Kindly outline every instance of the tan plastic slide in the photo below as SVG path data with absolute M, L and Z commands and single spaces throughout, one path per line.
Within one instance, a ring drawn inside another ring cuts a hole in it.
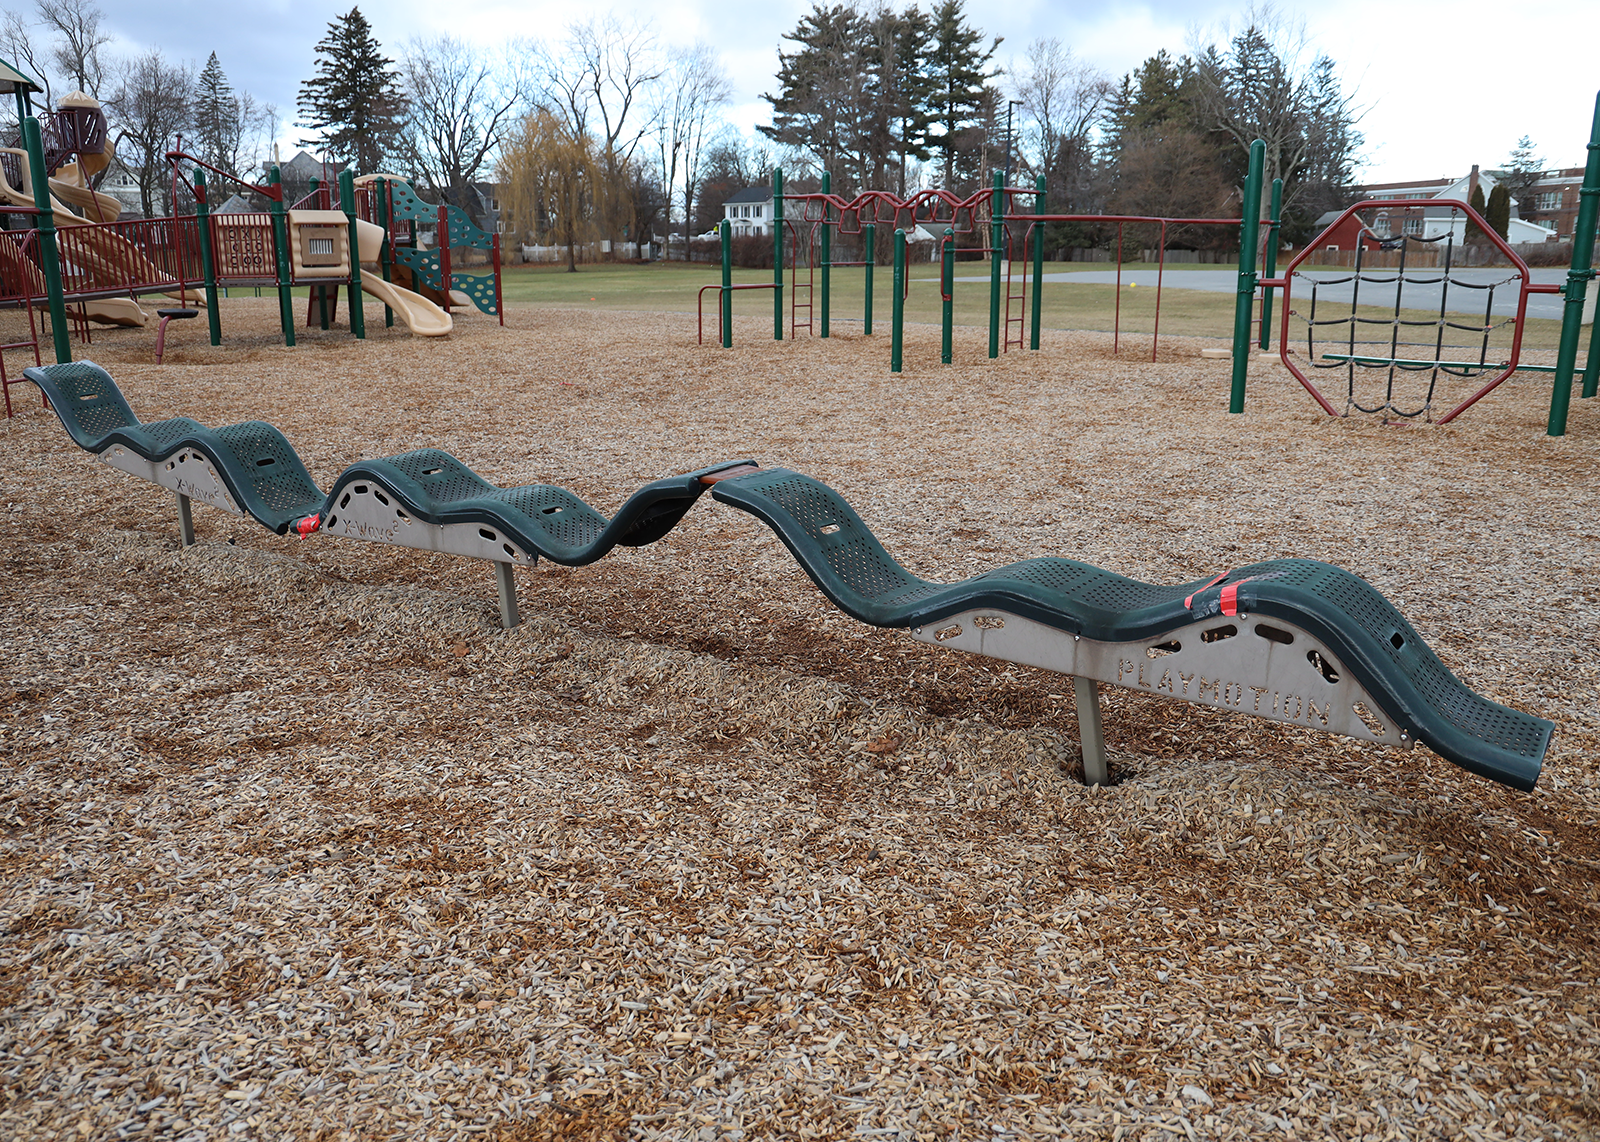
M 361 284 L 364 291 L 380 299 L 395 312 L 415 336 L 445 336 L 453 330 L 453 320 L 448 313 L 423 296 L 383 280 L 379 274 L 377 266 L 385 236 L 383 228 L 377 224 L 358 219 L 356 223 L 359 260 L 362 264 Z
M 147 324 L 147 316 L 133 299 L 112 297 L 79 302 L 68 302 L 73 306 L 80 307 L 88 318 L 99 323 L 142 328 Z M 43 296 L 47 290 L 39 268 L 10 241 L 0 240 L 0 263 L 15 276 L 15 280 L 27 282 L 33 296 Z
M 168 277 L 147 260 L 133 244 L 116 234 L 99 231 L 93 244 L 84 244 L 76 250 L 91 280 L 98 274 L 113 282 L 122 277 L 121 265 L 138 265 L 152 283 Z M 27 152 L 18 149 L 0 148 L 3 152 L 17 156 L 23 187 L 13 187 L 0 172 L 0 198 L 13 204 L 30 207 L 34 205 Z M 84 302 L 91 317 L 100 311 L 111 323 L 145 325 L 144 312 L 130 299 L 104 299 L 116 303 L 108 307 L 98 302 Z M 91 221 L 71 211 L 56 195 L 51 194 L 52 207 L 58 227 L 90 226 Z M 173 296 L 189 306 L 204 307 L 204 294 L 198 289 Z M 57 180 L 49 180 L 53 191 Z
M 384 280 L 374 273 L 363 272 L 361 278 L 362 289 L 378 298 L 389 306 L 414 335 L 431 337 L 449 335 L 454 325 L 450 315 L 427 299 Z

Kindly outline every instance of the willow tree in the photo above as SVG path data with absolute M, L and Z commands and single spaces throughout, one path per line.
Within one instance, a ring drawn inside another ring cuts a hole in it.
M 591 240 L 597 228 L 597 207 L 608 183 L 590 135 L 572 131 L 566 118 L 542 106 L 519 121 L 506 137 L 497 163 L 497 178 L 501 185 L 502 210 L 510 232 L 532 236 L 535 244 L 542 244 L 545 237 L 556 239 L 550 244 L 567 245 L 568 272 L 577 271 L 576 251 L 579 243 Z

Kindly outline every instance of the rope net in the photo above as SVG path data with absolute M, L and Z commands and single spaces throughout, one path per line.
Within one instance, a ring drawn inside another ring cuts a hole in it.
M 1401 233 L 1392 233 L 1386 211 L 1374 203 L 1349 218 L 1357 231 L 1348 272 L 1296 267 L 1289 275 L 1293 303 L 1288 310 L 1292 345 L 1304 346 L 1301 364 L 1317 372 L 1344 372 L 1344 415 L 1356 412 L 1400 418 L 1433 420 L 1437 404 L 1461 400 L 1459 381 L 1472 383 L 1509 370 L 1518 353 L 1527 277 L 1525 265 L 1474 267 L 1461 264 L 1476 249 L 1463 249 L 1463 237 L 1473 229 L 1473 220 L 1460 205 L 1442 202 L 1404 212 Z M 1325 252 L 1312 254 L 1310 262 L 1326 260 L 1329 233 L 1317 240 Z

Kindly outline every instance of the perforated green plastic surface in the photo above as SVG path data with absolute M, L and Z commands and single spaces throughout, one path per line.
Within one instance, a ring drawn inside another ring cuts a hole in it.
M 352 464 L 336 481 L 323 510 L 323 520 L 331 522 L 347 504 L 352 484 L 376 484 L 415 518 L 433 524 L 491 524 L 526 551 L 565 565 L 585 565 L 600 558 L 616 546 L 642 546 L 658 539 L 672 529 L 706 489 L 701 476 L 751 461 L 729 462 L 647 484 L 630 497 L 610 520 L 564 487 L 539 484 L 502 489 L 487 482 L 451 454 L 434 448 Z
M 206 455 L 225 483 L 234 502 L 264 526 L 282 535 L 292 522 L 318 509 L 324 498 L 291 445 L 276 428 L 259 420 L 213 429 L 184 417 L 146 424 L 139 421 L 109 374 L 94 362 L 84 361 L 25 369 L 23 376 L 41 388 L 75 444 L 98 455 L 117 444 L 149 461 L 164 461 L 185 448 Z
M 1332 565 L 1305 559 L 1281 559 L 1228 569 L 1222 576 L 1171 586 L 1144 583 L 1068 558 L 1033 558 L 953 583 L 935 583 L 913 575 L 889 555 L 849 504 L 827 485 L 783 468 L 721 480 L 713 497 L 755 515 L 771 526 L 824 594 L 853 618 L 882 627 L 926 626 L 974 609 L 992 609 L 1020 615 L 1070 634 L 1110 642 L 1158 642 L 1177 629 L 1220 612 L 1225 591 L 1238 612 L 1275 617 L 1306 630 L 1332 650 L 1393 720 L 1442 756 L 1471 771 L 1521 789 L 1531 789 L 1539 773 L 1554 724 L 1485 699 L 1456 678 L 1393 605 L 1365 580 Z

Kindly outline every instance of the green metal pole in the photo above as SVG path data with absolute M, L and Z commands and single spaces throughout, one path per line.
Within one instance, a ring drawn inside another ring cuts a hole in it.
M 390 236 L 392 224 L 392 207 L 387 179 L 379 178 L 375 180 L 379 223 L 383 227 L 384 235 L 380 250 L 380 269 L 384 282 L 392 282 L 392 263 L 390 247 Z M 392 327 L 394 323 L 393 309 L 385 303 L 385 327 Z
M 1233 362 L 1230 413 L 1237 414 L 1244 410 L 1247 375 L 1251 345 L 1251 330 L 1254 294 L 1257 280 L 1255 268 L 1256 250 L 1259 234 L 1261 187 L 1263 176 L 1265 144 L 1258 138 L 1251 145 L 1248 171 L 1243 194 L 1239 264 L 1233 349 Z
M 905 280 L 906 268 L 906 236 L 903 228 L 897 228 L 894 233 L 892 322 L 891 339 L 891 371 L 896 374 L 902 371 Z
M 36 223 L 39 241 L 41 266 L 45 281 L 55 354 L 58 363 L 70 363 L 72 359 L 63 292 L 58 243 L 38 120 L 31 115 L 22 119 L 22 134 L 29 161 L 29 176 L 38 214 Z
M 872 332 L 875 250 L 875 223 L 869 223 L 862 226 L 863 240 L 865 244 L 864 271 L 865 298 L 864 305 L 864 335 L 870 336 Z
M 783 175 L 780 168 L 775 168 L 772 175 L 774 235 L 774 341 L 783 341 L 784 248 L 783 191 Z
M 347 169 L 339 174 L 339 184 L 341 203 L 347 218 L 351 264 L 348 291 L 348 302 L 351 329 L 356 338 L 365 340 L 364 306 L 361 282 L 361 269 L 353 172 Z
M 732 332 L 732 275 L 731 222 L 725 218 L 719 225 L 722 261 L 721 291 L 719 295 L 720 321 L 722 332 L 722 347 L 731 348 L 733 343 Z
M 941 352 L 941 361 L 945 364 L 951 364 L 953 359 L 952 333 L 953 329 L 953 308 L 954 230 L 947 227 L 944 233 L 945 240 L 942 244 L 941 261 L 942 321 Z
M 993 177 L 994 195 L 991 206 L 991 272 L 990 289 L 989 358 L 994 359 L 1000 355 L 1000 314 L 1002 247 L 1004 236 L 1004 173 L 996 170 Z
M 209 329 L 210 345 L 221 346 L 220 319 L 218 308 L 218 293 L 213 246 L 209 223 L 209 212 L 204 171 L 196 167 L 194 174 L 196 190 L 196 214 Z
M 1031 318 L 1030 350 L 1040 349 L 1040 328 L 1042 312 L 1043 234 L 1040 222 L 1036 222 L 1033 229 L 1033 290 Z M 1045 213 L 1046 181 L 1044 175 L 1039 175 L 1036 180 L 1035 213 L 1040 216 Z
M 294 346 L 296 342 L 290 272 L 291 263 L 288 244 L 287 223 L 281 197 L 269 199 L 269 209 L 273 230 L 280 311 L 280 317 L 286 346 Z M 281 174 L 278 165 L 274 164 L 269 170 L 268 185 L 281 188 Z
M 1283 185 L 1283 179 L 1274 179 L 1272 186 L 1268 233 L 1265 251 L 1264 277 L 1271 279 L 1276 278 L 1276 262 L 1280 238 Z M 1259 331 L 1259 347 L 1264 351 L 1269 349 L 1274 300 L 1274 289 L 1270 285 L 1263 289 L 1261 316 Z
M 1597 225 L 1597 214 L 1600 210 L 1600 96 L 1597 96 L 1584 178 L 1580 191 L 1579 210 L 1573 234 L 1573 256 L 1564 295 L 1564 309 L 1547 431 L 1549 436 L 1561 436 L 1565 433 L 1587 284 L 1593 275 L 1592 264 Z
M 824 201 L 822 215 L 820 242 L 821 279 L 820 320 L 820 336 L 825 339 L 830 337 L 831 234 L 828 203 Z M 831 193 L 831 178 L 829 173 L 824 171 L 821 176 L 821 193 L 825 195 Z

